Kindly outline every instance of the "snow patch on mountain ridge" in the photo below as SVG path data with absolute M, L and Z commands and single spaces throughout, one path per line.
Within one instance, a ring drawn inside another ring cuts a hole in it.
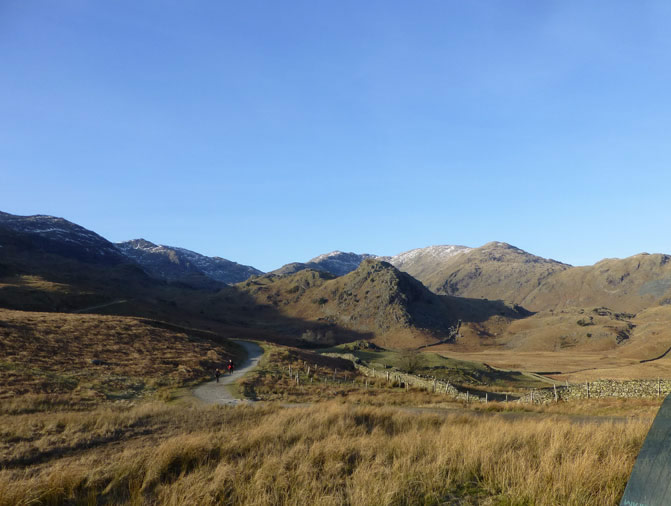
M 226 283 L 236 283 L 247 279 L 252 276 L 264 273 L 250 266 L 243 265 L 220 257 L 209 257 L 184 248 L 155 244 L 143 239 L 135 239 L 117 244 L 118 248 L 124 253 L 150 271 L 161 277 L 169 279 L 176 279 L 195 271 L 205 275 L 214 280 Z
M 308 261 L 306 265 L 311 268 L 316 268 L 320 270 L 325 270 L 337 276 L 341 276 L 357 269 L 363 260 L 370 258 L 377 258 L 377 256 L 369 254 L 357 254 L 351 252 L 347 253 L 339 251 L 332 252 L 320 255 Z
M 62 218 L 46 215 L 21 216 L 0 212 L 0 224 L 16 232 L 33 235 L 59 243 L 70 243 L 82 247 L 90 254 L 98 254 L 104 256 L 111 255 L 123 258 L 115 246 L 97 233 Z
M 423 248 L 418 248 L 401 253 L 391 257 L 379 257 L 379 259 L 387 261 L 396 267 L 400 269 L 407 264 L 415 261 L 420 257 L 424 257 L 429 258 L 433 261 L 438 262 L 443 262 L 455 256 L 470 252 L 474 248 L 456 245 L 436 245 Z

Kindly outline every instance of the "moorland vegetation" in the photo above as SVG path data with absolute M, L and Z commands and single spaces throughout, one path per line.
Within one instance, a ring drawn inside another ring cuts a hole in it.
M 533 389 L 569 381 L 671 377 L 671 350 L 668 256 L 647 254 L 579 269 L 535 256 L 499 242 L 460 253 L 435 268 L 406 261 L 403 272 L 379 259 L 365 259 L 357 268 L 340 276 L 304 268 L 250 278 L 236 285 L 223 285 L 193 268 L 188 275 L 166 280 L 148 274 L 98 235 L 62 220 L 35 216 L 24 228 L 0 228 L 0 504 L 600 504 L 616 504 L 661 399 L 590 399 L 540 405 L 511 402 Z M 244 351 L 230 339 L 257 339 L 266 351 L 260 365 L 235 386 L 236 393 L 258 402 L 234 407 L 204 405 L 192 396 L 192 387 L 211 378 L 213 369 L 232 358 L 238 362 Z M 440 380 L 474 395 L 470 401 L 382 376 L 386 370 Z M 43 218 L 61 227 L 51 236 L 35 235 Z M 357 368 L 356 361 L 381 374 L 370 378 Z M 510 402 L 483 402 L 487 393 Z M 0 213 L 0 218 L 20 223 L 22 218 Z

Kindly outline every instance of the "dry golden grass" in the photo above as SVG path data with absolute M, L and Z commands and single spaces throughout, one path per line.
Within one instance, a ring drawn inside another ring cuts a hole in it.
M 249 373 L 239 384 L 241 392 L 247 396 L 266 401 L 314 402 L 339 396 L 346 396 L 365 388 L 366 378 L 356 371 L 351 361 L 322 355 L 307 351 L 267 343 L 263 345 L 264 353 L 257 368 Z
M 86 407 L 104 400 L 130 398 L 163 388 L 181 386 L 210 375 L 212 370 L 240 351 L 238 347 L 223 340 L 217 344 L 201 334 L 138 318 L 56 313 L 41 313 L 0 310 L 0 413 L 76 407 Z M 99 365 L 94 365 L 93 360 L 100 361 Z
M 543 352 L 522 352 L 499 348 L 473 352 L 461 352 L 444 345 L 432 348 L 433 351 L 454 359 L 484 363 L 506 370 L 533 372 L 558 372 L 549 376 L 555 380 L 572 382 L 593 381 L 600 379 L 619 379 L 617 380 L 671 378 L 671 355 L 653 362 L 641 363 L 637 359 L 623 357 L 614 353 L 588 352 L 583 351 Z
M 419 405 L 443 403 L 452 398 L 442 393 L 433 393 L 424 388 L 412 387 L 406 390 L 405 385 L 389 382 L 383 377 L 367 377 L 354 368 L 352 362 L 348 360 L 322 355 L 308 351 L 265 343 L 263 347 L 265 352 L 257 368 L 240 381 L 239 391 L 249 397 L 265 401 L 278 401 L 299 403 L 320 401 L 335 398 L 346 399 L 350 402 L 379 406 L 390 405 L 398 406 L 405 405 Z M 294 380 L 297 373 L 300 381 Z M 288 375 L 291 366 L 292 376 Z
M 337 402 L 323 402 L 310 406 L 286 408 L 270 404 L 234 408 L 204 407 L 187 403 L 95 403 L 121 397 L 134 398 L 154 388 L 183 386 L 208 374 L 216 361 L 225 360 L 227 349 L 197 334 L 135 318 L 1 311 L 0 316 L 0 385 L 0 506 L 38 504 L 195 504 L 371 504 L 616 504 L 658 404 L 651 401 L 563 403 L 542 408 L 495 404 L 467 406 L 425 391 L 392 388 L 381 378 L 369 382 L 341 360 L 269 345 L 260 368 L 241 384 L 263 398 L 304 402 L 337 397 Z M 427 414 L 407 405 L 450 408 Z M 298 385 L 288 377 L 287 365 L 301 378 Z M 510 410 L 538 411 L 527 416 L 518 416 Z M 107 366 L 92 366 L 90 358 L 102 359 Z M 337 368 L 339 382 L 332 382 L 333 368 Z M 618 417 L 616 424 L 602 417 Z M 313 381 L 306 375 L 310 365 Z
M 620 419 L 627 418 L 645 420 L 653 420 L 664 399 L 628 398 L 602 398 L 604 399 L 576 400 L 545 404 L 534 404 L 513 402 L 505 403 L 500 402 L 478 403 L 472 403 L 467 407 L 471 410 L 477 412 L 518 412 L 537 413 L 551 415 L 566 415 L 594 419 L 598 417 L 603 417 L 607 419 Z
M 502 369 L 535 372 L 561 372 L 551 376 L 561 381 L 580 382 L 601 379 L 654 379 L 671 377 L 671 356 L 649 361 L 663 355 L 671 346 L 671 305 L 646 309 L 635 315 L 620 314 L 600 308 L 570 308 L 554 311 L 544 311 L 525 319 L 514 321 L 508 325 L 497 327 L 488 322 L 484 325 L 465 324 L 462 328 L 462 336 L 456 344 L 435 346 L 430 349 L 451 358 L 486 363 Z
M 36 504 L 165 504 L 174 505 L 255 504 L 377 505 L 384 504 L 553 504 L 600 505 L 617 504 L 650 421 L 615 423 L 572 422 L 547 416 L 510 420 L 497 415 L 476 416 L 465 413 L 444 416 L 411 413 L 392 408 L 356 407 L 348 404 L 324 403 L 313 406 L 284 409 L 276 405 L 230 408 L 203 408 L 155 404 L 126 408 L 100 408 L 89 413 L 45 414 L 39 423 L 23 415 L 1 417 L 2 461 L 10 464 L 0 472 L 0 506 Z

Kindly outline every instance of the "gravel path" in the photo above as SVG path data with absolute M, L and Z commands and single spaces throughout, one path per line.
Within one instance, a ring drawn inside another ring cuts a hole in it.
M 256 367 L 263 353 L 263 349 L 255 343 L 235 340 L 235 342 L 245 348 L 247 352 L 247 359 L 229 375 L 228 373 L 221 377 L 219 383 L 214 380 L 203 384 L 197 387 L 193 390 L 193 394 L 202 401 L 209 404 L 236 405 L 242 403 L 249 403 L 254 402 L 248 399 L 238 399 L 233 396 L 230 390 L 227 386 L 232 384 L 247 372 Z
M 73 313 L 78 314 L 84 313 L 103 308 L 108 307 L 114 305 L 125 303 L 127 302 L 127 300 L 121 299 L 106 303 L 81 309 L 72 311 Z

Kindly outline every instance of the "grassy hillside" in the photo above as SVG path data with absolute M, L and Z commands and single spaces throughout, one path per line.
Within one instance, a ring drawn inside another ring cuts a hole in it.
M 456 359 L 481 362 L 504 369 L 552 373 L 551 377 L 564 381 L 578 382 L 601 379 L 651 379 L 671 377 L 671 317 L 671 306 L 656 306 L 636 314 L 622 313 L 601 307 L 588 309 L 570 308 L 557 311 L 544 311 L 527 318 L 510 322 L 503 322 L 497 330 L 490 324 L 487 329 L 474 325 L 463 325 L 461 331 L 461 337 L 454 344 L 444 344 L 430 349 Z
M 544 280 L 557 273 L 569 269 L 568 265 L 529 254 L 508 244 L 493 241 L 481 247 L 451 257 L 438 263 L 432 258 L 417 256 L 414 262 L 406 262 L 403 266 L 403 270 L 416 277 L 435 293 L 474 298 L 501 299 L 525 306 L 524 301 Z
M 527 314 L 523 309 L 495 301 L 439 296 L 429 291 L 418 281 L 387 263 L 375 260 L 366 260 L 353 272 L 337 278 L 322 272 L 304 270 L 292 275 L 259 277 L 236 286 L 255 300 L 258 304 L 273 307 L 282 315 L 304 321 L 314 322 L 317 326 L 302 335 L 303 339 L 314 344 L 333 344 L 353 339 L 351 335 L 343 339 L 336 328 L 347 329 L 368 338 L 375 338 L 376 342 L 386 347 L 414 347 L 432 343 L 450 336 L 450 332 L 459 320 L 484 322 L 494 317 L 509 319 L 519 318 Z
M 240 356 L 243 352 L 238 346 L 213 334 L 173 326 L 150 320 L 126 317 L 28 312 L 0 310 L 0 384 L 4 385 L 0 392 L 1 411 L 26 411 L 73 406 L 80 407 L 116 399 L 132 399 L 156 392 L 164 388 L 172 388 L 189 384 L 211 376 L 215 367 L 222 367 L 228 359 Z
M 603 351 L 612 350 L 625 344 L 630 339 L 635 328 L 633 321 L 634 315 L 627 313 L 617 313 L 605 308 L 595 308 L 588 310 L 574 308 L 558 311 L 548 311 L 537 313 L 522 321 L 512 322 L 499 337 L 497 341 L 502 346 L 520 351 L 557 351 L 573 349 L 583 351 Z
M 599 262 L 593 266 L 571 268 L 555 275 L 548 279 L 526 296 L 522 303 L 532 309 L 561 309 L 567 307 L 582 307 L 605 306 L 617 311 L 636 313 L 648 307 L 671 303 L 671 256 L 656 254 L 641 254 L 623 259 L 609 259 Z
M 513 392 L 520 389 L 548 387 L 548 383 L 543 381 L 536 376 L 526 375 L 517 371 L 501 371 L 482 363 L 453 359 L 428 351 L 404 351 L 388 350 L 372 347 L 367 343 L 355 342 L 319 351 L 323 353 L 335 353 L 351 355 L 363 362 L 366 366 L 384 371 L 389 371 L 393 374 L 394 369 L 421 376 L 435 378 L 441 381 L 447 381 L 452 385 L 463 389 L 476 387 L 491 391 L 502 391 Z
M 461 330 L 462 338 L 454 345 L 454 349 L 467 350 L 498 349 L 502 351 L 533 352 L 592 352 L 643 360 L 659 357 L 671 348 L 671 306 L 661 306 L 648 309 L 637 314 L 617 312 L 603 307 L 598 307 L 589 309 L 569 308 L 557 311 L 543 311 L 526 318 L 505 323 L 495 335 L 466 324 Z
M 51 312 L 89 312 L 102 314 L 145 317 L 194 328 L 214 331 L 223 336 L 262 339 L 288 344 L 310 344 L 300 337 L 307 333 L 329 332 L 340 342 L 370 337 L 370 333 L 331 322 L 303 319 L 302 314 L 284 311 L 270 298 L 252 296 L 247 288 L 217 285 L 215 290 L 182 283 L 161 281 L 150 277 L 137 266 L 130 264 L 105 264 L 82 261 L 77 255 L 67 256 L 42 251 L 29 237 L 0 228 L 0 307 L 19 310 Z
M 435 293 L 477 298 L 499 299 L 519 304 L 532 311 L 556 310 L 569 308 L 605 306 L 619 312 L 636 313 L 646 308 L 671 303 L 671 256 L 658 254 L 642 254 L 623 259 L 606 259 L 592 266 L 574 267 L 530 254 L 507 244 L 495 242 L 438 261 L 431 255 L 416 255 L 402 265 L 402 270 L 416 277 Z

